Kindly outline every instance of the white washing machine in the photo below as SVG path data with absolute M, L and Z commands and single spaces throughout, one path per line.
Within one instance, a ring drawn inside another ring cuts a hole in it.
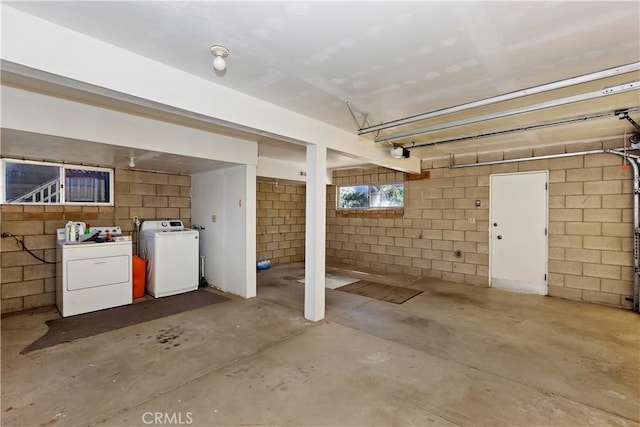
M 180 220 L 146 220 L 141 225 L 140 256 L 147 260 L 147 290 L 149 294 L 156 298 L 188 292 L 199 289 L 199 234 L 197 230 L 187 229 Z

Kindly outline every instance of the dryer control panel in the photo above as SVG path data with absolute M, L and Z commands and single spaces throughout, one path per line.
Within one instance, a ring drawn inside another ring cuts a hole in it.
M 178 231 L 185 229 L 183 222 L 180 220 L 145 220 L 141 225 L 141 231 L 148 230 Z

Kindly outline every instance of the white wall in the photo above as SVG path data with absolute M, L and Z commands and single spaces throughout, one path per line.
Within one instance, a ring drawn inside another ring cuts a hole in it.
M 301 163 L 268 158 L 259 156 L 258 159 L 257 172 L 257 176 L 278 179 L 294 181 L 306 182 L 307 178 L 306 176 L 307 168 L 306 162 Z M 326 170 L 326 184 L 329 185 L 332 183 L 332 170 Z M 304 171 L 304 176 L 299 173 Z
M 206 227 L 201 232 L 200 246 L 201 254 L 205 256 L 205 276 L 208 282 L 225 291 L 247 298 L 256 296 L 256 275 L 255 266 L 256 258 L 255 177 L 256 166 L 239 165 L 232 167 L 193 175 L 191 183 L 192 187 L 192 223 Z M 216 215 L 216 221 L 212 222 L 212 215 Z

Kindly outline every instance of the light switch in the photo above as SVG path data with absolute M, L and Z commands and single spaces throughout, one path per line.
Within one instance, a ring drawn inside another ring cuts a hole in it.
M 217 219 L 217 217 L 214 213 L 211 217 L 211 221 L 215 223 Z

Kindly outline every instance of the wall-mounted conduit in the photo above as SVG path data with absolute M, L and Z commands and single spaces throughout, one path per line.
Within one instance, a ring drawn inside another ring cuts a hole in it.
M 448 168 L 458 168 L 520 162 L 586 155 L 597 154 L 614 154 L 622 157 L 632 166 L 633 172 L 633 242 L 634 240 L 633 249 L 634 268 L 633 283 L 633 311 L 640 312 L 640 174 L 639 169 L 640 156 L 627 153 L 619 149 L 598 149 L 585 151 L 536 156 L 522 158 L 480 162 L 456 165 L 453 164 L 454 156 L 451 157 L 451 164 Z

